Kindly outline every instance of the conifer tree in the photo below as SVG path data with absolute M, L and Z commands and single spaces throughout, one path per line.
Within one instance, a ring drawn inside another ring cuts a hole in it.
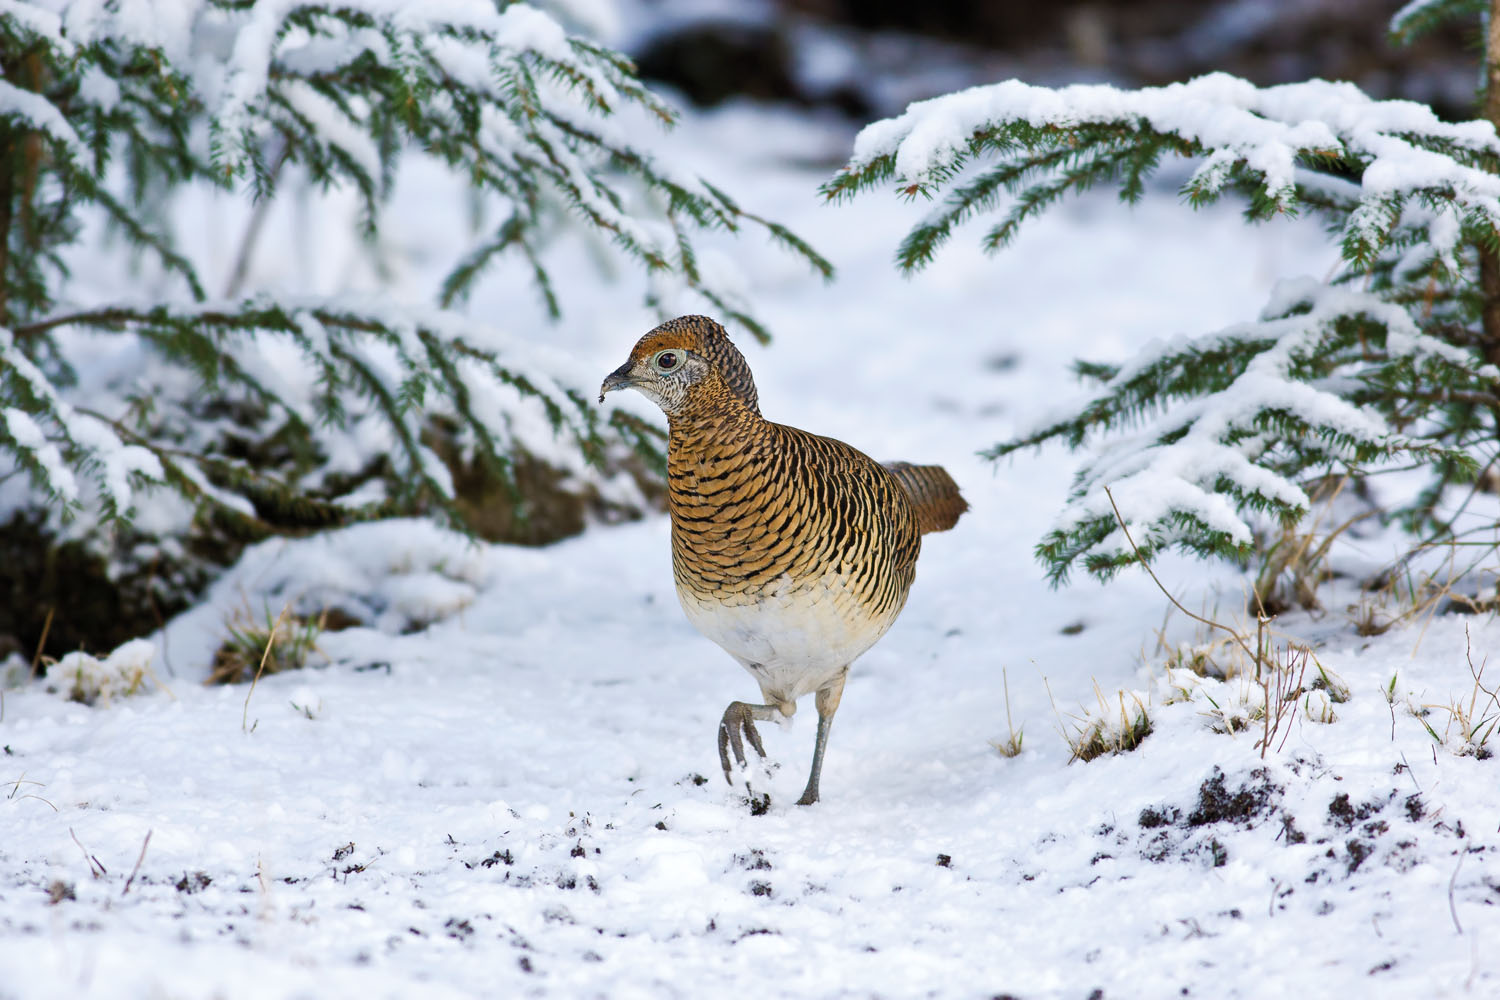
M 453 509 L 451 476 L 426 439 L 438 418 L 462 448 L 503 477 L 516 448 L 515 420 L 545 420 L 579 455 L 594 456 L 612 440 L 646 442 L 646 430 L 622 416 L 603 426 L 564 353 L 469 320 L 444 310 L 503 258 L 524 265 L 554 315 L 561 299 L 545 256 L 543 221 L 567 215 L 606 236 L 621 256 L 698 292 L 723 316 L 764 338 L 755 317 L 696 264 L 695 239 L 701 231 L 759 229 L 826 274 L 828 264 L 785 228 L 751 213 L 714 185 L 660 162 L 617 119 L 630 106 L 669 127 L 675 114 L 639 82 L 628 59 L 563 29 L 548 13 L 508 0 L 281 2 L 274 0 L 10 0 L 0 5 L 0 475 L 5 510 L 16 510 L 18 481 L 47 496 L 75 530 L 131 517 L 145 490 L 173 490 L 202 515 L 231 521 L 252 538 L 289 519 L 309 524 L 392 510 Z M 372 299 L 313 300 L 262 295 L 217 299 L 160 219 L 165 198 L 194 184 L 274 200 L 287 165 L 298 165 L 313 182 L 358 191 L 367 236 L 377 233 L 398 160 L 409 149 L 435 156 L 510 214 L 453 269 L 431 308 L 401 308 Z M 101 218 L 145 268 L 171 277 L 165 294 L 142 300 L 92 300 L 68 272 L 69 253 Z M 131 342 L 153 359 L 123 408 L 100 409 L 78 380 L 92 332 Z M 340 496 L 359 483 L 363 459 L 384 466 L 383 488 Z
M 1412 101 L 1374 101 L 1351 84 L 1317 81 L 1261 88 L 1221 73 L 1163 87 L 1124 91 L 1106 86 L 1035 87 L 1013 80 L 938 97 L 862 130 L 848 164 L 823 189 L 833 199 L 892 184 L 903 196 L 933 198 L 935 208 L 903 239 L 896 262 L 907 273 L 926 266 L 959 225 L 980 215 L 998 214 L 982 240 L 989 251 L 1006 247 L 1022 224 L 1065 198 L 1101 184 L 1116 186 L 1123 201 L 1136 202 L 1162 161 L 1179 156 L 1197 162 L 1181 193 L 1196 208 L 1230 196 L 1242 199 L 1249 221 L 1303 213 L 1321 218 L 1338 240 L 1344 265 L 1330 281 L 1291 280 L 1278 287 L 1258 318 L 1209 333 L 1150 344 L 1123 365 L 1078 362 L 1077 372 L 1094 387 L 1068 409 L 985 453 L 993 459 L 1056 439 L 1087 453 L 1061 515 L 1036 550 L 1055 583 L 1079 565 L 1102 578 L 1167 548 L 1242 559 L 1256 554 L 1256 526 L 1293 527 L 1310 511 L 1309 484 L 1331 474 L 1364 476 L 1415 465 L 1428 473 L 1425 489 L 1395 499 L 1390 510 L 1414 530 L 1448 531 L 1439 502 L 1449 487 L 1471 481 L 1500 456 L 1500 60 L 1500 16 L 1491 10 L 1483 120 L 1449 124 Z M 1471 0 L 1419 0 L 1398 12 L 1391 29 L 1398 42 L 1485 6 Z M 1115 503 L 1136 545 L 1119 528 Z

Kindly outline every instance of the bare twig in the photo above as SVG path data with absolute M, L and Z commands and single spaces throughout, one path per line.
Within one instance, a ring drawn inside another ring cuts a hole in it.
M 80 849 L 88 862 L 91 876 L 96 879 L 107 873 L 107 869 L 103 865 L 96 857 L 90 854 L 78 838 L 71 827 L 69 827 L 70 836 Z
M 1402 751 L 1401 758 L 1404 766 L 1419 794 L 1423 792 L 1419 782 L 1415 777 L 1414 771 L 1406 760 L 1404 753 Z
M 1288 724 L 1283 734 L 1282 726 L 1288 719 L 1288 713 L 1293 712 L 1304 690 L 1303 683 L 1310 653 L 1308 649 L 1288 646 L 1285 651 L 1286 662 L 1273 661 L 1273 668 L 1260 683 L 1264 698 L 1262 739 L 1258 743 L 1261 758 L 1264 759 L 1270 746 L 1279 733 L 1282 739 L 1277 746 L 1278 753 L 1283 749 L 1292 727 Z M 1300 663 L 1294 671 L 1294 663 Z
M 1243 651 L 1257 665 L 1257 675 L 1260 669 L 1259 660 L 1251 651 L 1242 636 L 1235 630 L 1218 622 L 1193 613 L 1181 604 L 1164 586 L 1141 554 L 1125 523 L 1109 487 L 1105 485 L 1104 490 L 1110 502 L 1117 520 L 1139 563 L 1168 600 L 1183 613 L 1192 619 L 1210 627 L 1221 629 L 1230 635 Z
M 48 611 L 39 640 L 33 654 L 29 670 L 28 683 L 35 680 L 45 645 L 55 613 L 56 608 L 54 604 Z
M 1257 611 L 1257 630 L 1255 664 L 1257 681 L 1261 681 L 1262 663 L 1265 652 L 1265 627 L 1269 620 L 1265 615 L 1263 609 Z
M 264 670 L 282 622 L 290 606 L 288 601 L 278 615 L 269 635 L 256 673 L 247 692 L 242 715 L 242 732 L 248 732 L 248 706 L 257 683 Z
M 140 853 L 136 862 L 122 890 L 122 897 L 127 894 L 143 863 L 152 834 L 152 830 L 148 829 L 144 839 Z
M 1302 655 L 1299 669 L 1294 686 L 1290 682 L 1291 652 L 1288 653 L 1288 659 L 1286 677 L 1289 683 L 1283 694 L 1278 709 L 1276 728 L 1280 729 L 1282 717 L 1287 705 L 1292 705 L 1295 718 L 1295 707 L 1305 689 L 1303 685 L 1309 651 L 1304 649 L 1300 651 Z M 1284 749 L 1285 743 L 1289 737 L 1292 726 L 1288 724 L 1277 748 L 1279 754 Z

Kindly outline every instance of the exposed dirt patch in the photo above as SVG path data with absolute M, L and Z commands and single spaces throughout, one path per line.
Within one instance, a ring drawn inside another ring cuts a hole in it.
M 205 889 L 212 883 L 212 878 L 202 870 L 191 874 L 186 873 L 173 885 L 177 891 L 188 895 L 192 895 Z
M 1228 790 L 1223 772 L 1216 766 L 1211 775 L 1200 787 L 1197 806 L 1187 817 L 1188 825 L 1194 827 L 1223 822 L 1251 823 L 1257 818 L 1274 810 L 1283 789 L 1273 784 L 1264 768 L 1258 768 L 1250 772 L 1249 779 L 1232 792 Z

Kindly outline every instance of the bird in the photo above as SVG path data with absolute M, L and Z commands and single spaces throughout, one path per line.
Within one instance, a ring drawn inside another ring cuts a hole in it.
M 923 534 L 951 529 L 968 507 L 952 477 L 941 466 L 877 462 L 847 443 L 768 420 L 760 414 L 757 390 L 748 364 L 718 321 L 689 314 L 663 323 L 639 338 L 626 362 L 604 379 L 599 396 L 630 387 L 659 405 L 668 420 L 667 477 L 673 575 L 679 600 L 689 622 L 741 664 L 761 687 L 761 703 L 731 702 L 721 718 L 718 737 L 720 763 L 732 787 L 731 749 L 740 770 L 747 767 L 744 743 L 766 756 L 755 722 L 792 717 L 798 698 L 813 693 L 819 722 L 809 778 L 798 805 L 819 801 L 821 772 L 831 726 L 851 664 L 885 634 L 900 614 L 912 585 Z M 769 808 L 769 796 L 751 791 L 752 812 Z

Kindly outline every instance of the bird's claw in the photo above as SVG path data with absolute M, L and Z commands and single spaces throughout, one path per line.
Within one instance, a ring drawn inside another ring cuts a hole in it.
M 735 767 L 731 764 L 730 749 L 739 770 L 749 766 L 743 745 L 746 739 L 762 759 L 767 755 L 755 725 L 750 706 L 742 702 L 732 702 L 726 710 L 721 721 L 718 741 L 721 764 L 727 782 L 733 786 Z

